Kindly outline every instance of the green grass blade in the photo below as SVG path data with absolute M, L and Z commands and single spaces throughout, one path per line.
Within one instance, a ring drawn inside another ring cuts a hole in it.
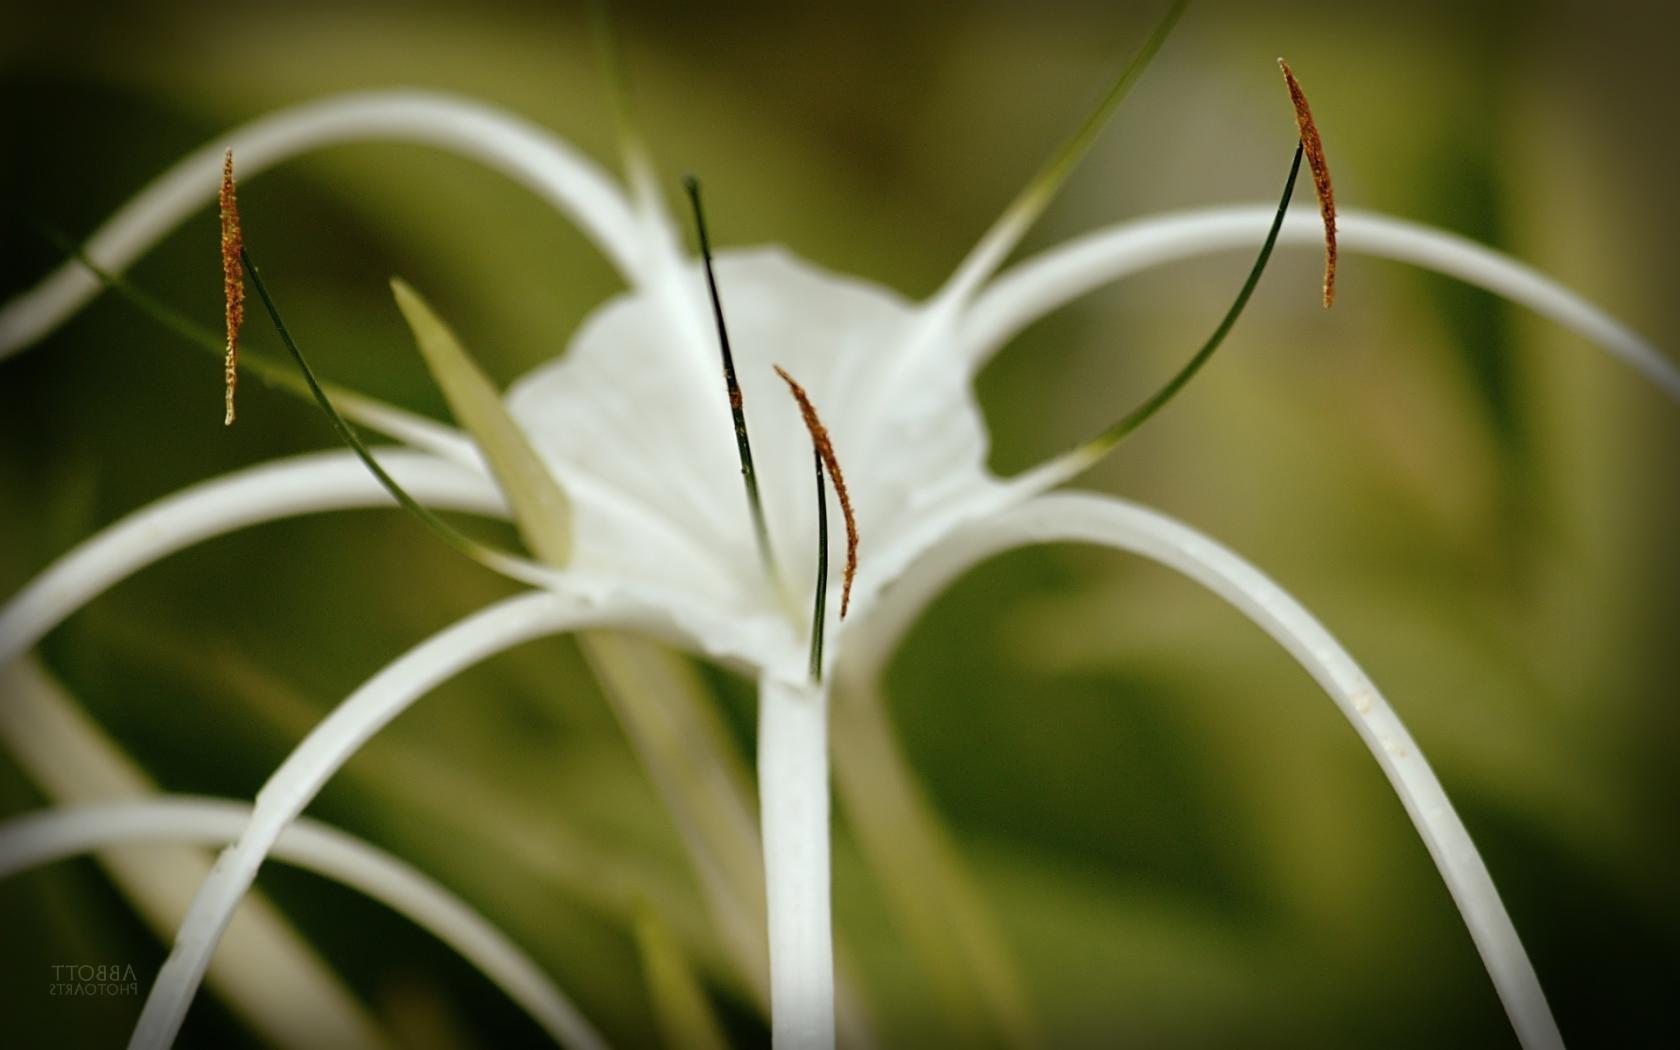
M 1101 100 L 1071 137 L 1063 143 L 1021 191 L 971 251 L 946 284 L 940 295 L 962 301 L 991 275 L 1039 217 L 1114 114 L 1120 104 L 1150 64 L 1188 6 L 1188 0 L 1175 0 L 1148 38 L 1108 88 Z
M 522 430 L 507 411 L 497 389 L 466 353 L 453 332 L 410 285 L 394 277 L 390 287 L 432 375 L 444 393 L 457 422 L 475 439 L 508 500 L 524 540 L 540 560 L 556 567 L 565 566 L 571 551 L 571 505 L 560 485 L 538 457 Z
M 834 780 L 839 802 L 865 861 L 882 892 L 904 946 L 928 982 L 929 1004 L 955 1045 L 999 1046 L 1027 1050 L 1045 1045 L 1023 981 L 943 819 L 909 765 L 886 710 L 879 683 L 839 675 L 830 711 Z
M 729 1043 L 701 984 L 677 942 L 652 909 L 638 908 L 634 929 L 657 1023 L 665 1046 L 677 1050 L 727 1050 Z

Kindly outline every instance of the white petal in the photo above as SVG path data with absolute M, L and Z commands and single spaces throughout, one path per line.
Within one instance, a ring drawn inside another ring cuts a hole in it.
M 242 180 L 303 152 L 340 143 L 375 140 L 412 142 L 462 154 L 508 175 L 567 214 L 633 284 L 650 263 L 640 226 L 619 188 L 596 164 L 542 128 L 488 105 L 451 96 L 413 90 L 339 95 L 274 113 L 223 135 L 176 164 L 109 219 L 83 246 L 88 256 L 104 269 L 119 272 L 199 208 L 216 199 L 225 149 L 233 148 Z M 42 338 L 100 290 L 100 282 L 79 264 L 71 260 L 35 288 L 0 307 L 0 359 Z
M 253 467 L 187 488 L 133 513 L 61 557 L 0 610 L 0 667 L 17 657 L 84 604 L 133 572 L 195 543 L 251 525 L 319 511 L 392 504 L 391 498 L 354 455 L 346 451 L 307 455 Z M 415 452 L 381 451 L 376 457 L 404 488 L 421 501 L 437 507 L 507 517 L 505 505 L 491 481 L 481 473 Z
M 509 394 L 509 405 L 544 460 L 574 496 L 576 564 L 694 605 L 742 625 L 758 619 L 777 622 L 782 649 L 796 662 L 802 650 L 759 566 L 715 339 L 695 352 L 691 309 L 670 306 L 678 292 L 658 296 L 627 294 L 610 302 L 585 322 L 566 356 L 519 380 Z M 774 248 L 720 253 L 716 269 L 774 546 L 784 574 L 798 583 L 800 608 L 807 608 L 815 565 L 808 552 L 816 534 L 809 441 L 797 409 L 771 368 L 780 363 L 807 389 L 827 426 L 850 485 L 863 539 L 859 597 L 871 587 L 872 564 L 895 564 L 998 489 L 985 470 L 986 432 L 965 375 L 948 368 L 930 370 L 876 408 L 882 372 L 923 318 L 916 306 L 878 286 L 825 272 Z M 704 293 L 700 270 L 692 265 L 676 278 L 688 282 L 687 301 Z M 693 537 L 688 545 L 670 542 L 674 530 Z M 843 557 L 844 536 L 836 534 L 834 556 Z M 599 497 L 609 492 L 623 500 L 617 507 Z
M 388 1046 L 377 1020 L 274 905 L 259 892 L 247 901 L 228 931 L 223 948 L 208 971 L 207 983 L 242 1020 L 267 1043 L 295 1050 L 310 1050 L 323 1045 L 372 1048 Z M 90 719 L 63 687 L 31 658 L 0 668 L 0 737 L 22 770 L 46 797 L 60 803 L 98 802 L 156 793 L 156 786 Z M 98 862 L 144 923 L 166 944 L 189 907 L 193 890 L 211 871 L 212 857 L 199 848 L 183 847 L 101 851 Z
M 1249 249 L 1258 244 L 1276 211 L 1268 205 L 1209 209 L 1150 217 L 1084 235 L 1006 271 L 977 299 L 960 332 L 961 359 L 971 371 L 1033 320 L 1105 283 L 1166 262 L 1223 250 Z M 1680 368 L 1657 353 L 1648 342 L 1578 295 L 1520 262 L 1452 233 L 1374 213 L 1354 210 L 1338 214 L 1338 242 L 1343 249 L 1407 262 L 1463 280 L 1518 303 L 1574 331 L 1632 367 L 1672 397 L 1680 400 Z M 1292 213 L 1283 227 L 1279 243 L 1320 247 L 1323 235 L 1318 216 Z
M 177 935 L 173 949 L 150 992 L 130 1044 L 131 1050 L 166 1048 L 173 1042 L 217 943 L 278 835 L 296 818 L 337 770 L 383 727 L 432 688 L 474 664 L 525 641 L 588 627 L 639 627 L 640 613 L 615 607 L 594 607 L 556 593 L 532 592 L 509 598 L 461 621 L 404 654 L 355 691 L 302 741 L 258 793 L 252 818 L 237 841 L 221 855 L 212 874 L 201 887 Z
M 272 856 L 346 885 L 392 908 L 452 947 L 520 1005 L 563 1046 L 604 1048 L 602 1038 L 550 978 L 510 939 L 460 899 L 411 866 L 356 837 L 304 817 L 285 829 L 275 842 Z M 0 825 L 0 878 L 41 864 L 115 846 L 150 843 L 222 845 L 237 839 L 252 817 L 251 806 L 233 801 L 166 795 L 149 799 L 65 807 L 27 815 Z
M 1394 788 L 1454 898 L 1521 1042 L 1531 1050 L 1563 1046 L 1537 978 L 1483 861 L 1428 763 L 1401 721 L 1351 657 L 1299 603 L 1248 563 L 1203 535 L 1157 512 L 1117 499 L 1081 493 L 1056 493 L 1038 498 L 966 528 L 921 559 L 885 596 L 872 619 L 853 633 L 839 673 L 869 679 L 877 676 L 898 640 L 931 598 L 967 569 L 995 553 L 1027 544 L 1064 541 L 1087 542 L 1131 551 L 1182 572 L 1230 602 L 1287 649 L 1319 683 L 1360 736 Z
M 769 925 L 772 1045 L 779 1050 L 831 1050 L 834 1046 L 834 976 L 830 891 L 829 808 L 826 690 L 817 686 L 797 687 L 767 676 L 761 680 L 758 749 L 759 784 Z

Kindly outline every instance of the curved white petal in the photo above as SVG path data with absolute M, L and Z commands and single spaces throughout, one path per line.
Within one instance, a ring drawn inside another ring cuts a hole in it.
M 1395 790 L 1452 894 L 1522 1044 L 1531 1050 L 1563 1045 L 1540 985 L 1484 863 L 1429 764 L 1395 713 L 1347 652 L 1298 602 L 1242 558 L 1187 526 L 1151 510 L 1115 498 L 1079 493 L 1052 493 L 963 528 L 923 558 L 884 595 L 874 617 L 847 639 L 848 649 L 840 673 L 866 680 L 878 674 L 898 641 L 930 599 L 963 572 L 993 554 L 1027 544 L 1064 541 L 1087 542 L 1134 552 L 1185 574 L 1224 598 L 1279 642 L 1314 677 L 1359 734 Z
M 133 572 L 197 542 L 247 526 L 295 515 L 352 507 L 392 505 L 391 497 L 351 452 L 308 454 L 249 468 L 184 489 L 135 512 L 59 558 L 0 610 L 0 667 L 8 663 L 88 601 Z M 481 473 L 416 452 L 382 451 L 376 454 L 379 461 L 414 498 L 435 507 L 507 517 L 506 505 L 491 480 Z
M 320 1046 L 375 1048 L 390 1046 L 377 1020 L 269 899 L 254 892 L 233 922 L 207 976 L 207 984 L 242 1021 L 268 1045 L 293 1050 L 315 1050 Z M 60 683 L 31 657 L 0 667 L 0 738 L 19 768 L 46 798 L 60 804 L 94 803 L 157 794 L 158 786 L 104 734 Z M 97 859 L 102 869 L 148 928 L 166 944 L 188 909 L 194 889 L 210 872 L 213 858 L 201 849 L 178 845 L 138 851 L 101 850 Z
M 827 690 L 817 685 L 794 686 L 767 675 L 761 680 L 759 702 L 758 768 L 769 928 L 772 1041 L 777 1050 L 831 1050 L 835 1046 L 833 949 L 830 898 Z
M 1039 317 L 1103 284 L 1162 263 L 1218 251 L 1254 248 L 1276 213 L 1274 207 L 1257 205 L 1217 208 L 1162 215 L 1121 224 L 1080 237 L 1018 265 L 1003 274 L 977 298 L 961 329 L 959 344 L 964 365 L 974 370 L 1015 334 Z M 1338 241 L 1343 249 L 1407 262 L 1463 280 L 1518 303 L 1574 331 L 1632 367 L 1675 399 L 1680 400 L 1680 367 L 1660 355 L 1648 342 L 1578 295 L 1526 265 L 1456 234 L 1374 213 L 1352 210 L 1337 215 Z M 1317 215 L 1293 214 L 1287 218 L 1279 239 L 1281 244 L 1321 246 L 1324 232 Z
M 83 246 L 90 260 L 117 273 L 199 208 L 216 199 L 225 149 L 234 149 L 241 177 L 246 179 L 275 164 L 314 149 L 347 142 L 379 140 L 424 144 L 469 157 L 509 176 L 568 215 L 631 283 L 638 283 L 647 264 L 640 225 L 617 184 L 591 160 L 541 127 L 492 106 L 448 95 L 416 91 L 382 91 L 334 96 L 274 113 L 221 136 L 176 164 L 111 217 Z M 99 280 L 71 260 L 37 286 L 0 308 L 0 359 L 42 338 L 100 290 Z
M 354 753 L 384 726 L 431 689 L 474 664 L 525 641 L 584 628 L 641 626 L 641 611 L 593 604 L 551 592 L 530 592 L 499 602 L 451 626 L 398 658 L 355 691 L 306 737 L 259 791 L 252 817 L 237 841 L 223 852 L 212 874 L 201 887 L 177 935 L 175 944 L 147 999 L 130 1044 L 131 1050 L 167 1048 L 174 1040 L 219 939 L 277 837 Z
M 469 905 L 408 864 L 358 838 L 303 817 L 283 831 L 272 847 L 275 858 L 332 879 L 387 905 L 449 945 L 512 998 L 562 1045 L 596 1050 L 606 1044 L 570 1000 L 521 949 Z M 0 878 L 41 864 L 115 846 L 144 843 L 222 845 L 237 839 L 253 812 L 248 804 L 218 799 L 166 796 L 140 800 L 70 806 L 26 815 L 0 825 Z

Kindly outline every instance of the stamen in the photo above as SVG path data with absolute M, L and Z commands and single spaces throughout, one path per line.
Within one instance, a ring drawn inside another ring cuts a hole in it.
M 857 566 L 858 534 L 855 518 L 843 476 L 828 433 L 804 389 L 780 366 L 774 366 L 776 372 L 788 386 L 800 409 L 817 457 L 832 478 L 842 511 L 847 533 L 847 559 L 844 576 L 841 616 L 843 621 L 849 609 L 849 598 Z
M 694 176 L 688 176 L 683 180 L 693 210 L 711 305 L 718 334 L 724 379 L 732 415 L 742 476 L 762 562 L 771 581 L 780 589 L 780 578 L 776 567 L 754 467 L 741 390 L 738 382 L 721 302 L 716 283 L 708 233 L 700 198 L 700 184 Z
M 1280 57 L 1277 61 L 1285 79 L 1297 117 L 1301 140 L 1314 180 L 1315 188 L 1325 229 L 1325 246 L 1326 256 L 1323 292 L 1323 306 L 1328 309 L 1333 305 L 1337 258 L 1336 213 L 1331 178 L 1323 150 L 1321 139 L 1303 91 L 1287 63 Z
M 809 672 L 813 683 L 821 683 L 828 577 L 828 518 L 826 492 L 824 478 L 824 462 L 821 452 L 814 445 L 813 452 L 818 518 L 817 570 L 813 606 Z
M 84 250 L 60 230 L 33 214 L 22 214 L 19 218 L 35 228 L 41 235 L 100 282 L 101 286 L 121 297 L 141 313 L 190 344 L 220 358 L 226 357 L 224 336 L 93 261 Z M 443 451 L 449 440 L 432 424 L 358 392 L 325 382 L 321 385 L 350 418 L 383 433 L 431 451 Z M 266 386 L 314 402 L 310 386 L 295 366 L 242 346 L 238 365 L 247 378 L 253 375 Z
M 472 538 L 459 531 L 413 497 L 381 466 L 355 431 L 334 406 L 285 324 L 256 267 L 246 250 L 241 246 L 239 257 L 283 344 L 302 373 L 312 395 L 339 435 L 398 504 L 416 517 L 449 546 L 482 565 L 518 581 L 538 586 L 551 586 L 555 575 L 554 569 Z
M 1245 282 L 1215 331 L 1191 359 L 1152 396 L 1089 442 L 1047 465 L 1051 472 L 1067 477 L 1093 464 L 1170 401 L 1207 362 L 1229 334 L 1252 295 L 1273 251 L 1292 197 L 1305 147 L 1298 143 L 1273 222 Z
M 219 199 L 220 231 L 220 246 L 224 284 L 226 344 L 224 363 L 225 398 L 224 425 L 232 425 L 236 418 L 235 395 L 238 378 L 239 336 L 244 317 L 244 273 L 242 260 L 243 242 L 237 206 L 233 168 L 233 153 L 230 147 L 225 156 Z

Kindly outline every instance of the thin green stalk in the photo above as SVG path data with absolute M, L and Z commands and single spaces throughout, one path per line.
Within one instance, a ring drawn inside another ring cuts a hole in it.
M 761 559 L 768 577 L 779 593 L 783 591 L 774 557 L 754 465 L 741 390 L 737 378 L 731 346 L 714 272 L 708 232 L 701 202 L 699 180 L 690 175 L 683 181 L 692 206 L 710 299 L 719 340 L 721 360 L 733 421 L 741 472 Z
M 1150 64 L 1186 10 L 1189 0 L 1176 0 L 1162 17 L 1144 43 L 1110 86 L 1100 102 L 1071 137 L 1057 150 L 1022 192 L 1009 210 L 1040 211 L 1092 145 L 1120 104 Z
M 138 287 L 124 277 L 108 270 L 93 261 L 78 244 L 62 232 L 35 216 L 24 216 L 41 234 L 68 257 L 80 264 L 110 290 L 116 292 L 142 313 L 185 340 L 222 358 L 226 341 L 211 330 Z M 267 385 L 306 397 L 311 396 L 307 383 L 283 363 L 259 357 L 241 356 L 241 368 L 255 374 Z
M 1250 299 L 1270 259 L 1290 203 L 1303 157 L 1303 148 L 1298 143 L 1275 216 L 1267 235 L 1241 289 L 1212 334 L 1189 361 L 1149 398 L 1068 456 L 1083 469 L 1110 451 L 1175 397 L 1201 369 L 1228 336 Z
M 1154 58 L 1188 6 L 1188 0 L 1175 0 L 1142 46 L 1114 80 L 1103 97 L 1072 136 L 1062 144 L 1009 205 L 948 279 L 938 298 L 951 302 L 963 302 L 991 275 L 1039 217 L 1080 160 L 1085 155 L 1120 104 Z
M 485 566 L 519 581 L 537 586 L 545 586 L 553 580 L 553 570 L 466 536 L 412 497 L 382 467 L 346 420 L 336 410 L 286 326 L 248 251 L 241 249 L 240 256 L 248 276 L 256 290 L 281 340 L 302 373 L 312 396 L 328 417 L 335 430 L 380 483 L 402 507 L 414 515 L 450 547 Z

